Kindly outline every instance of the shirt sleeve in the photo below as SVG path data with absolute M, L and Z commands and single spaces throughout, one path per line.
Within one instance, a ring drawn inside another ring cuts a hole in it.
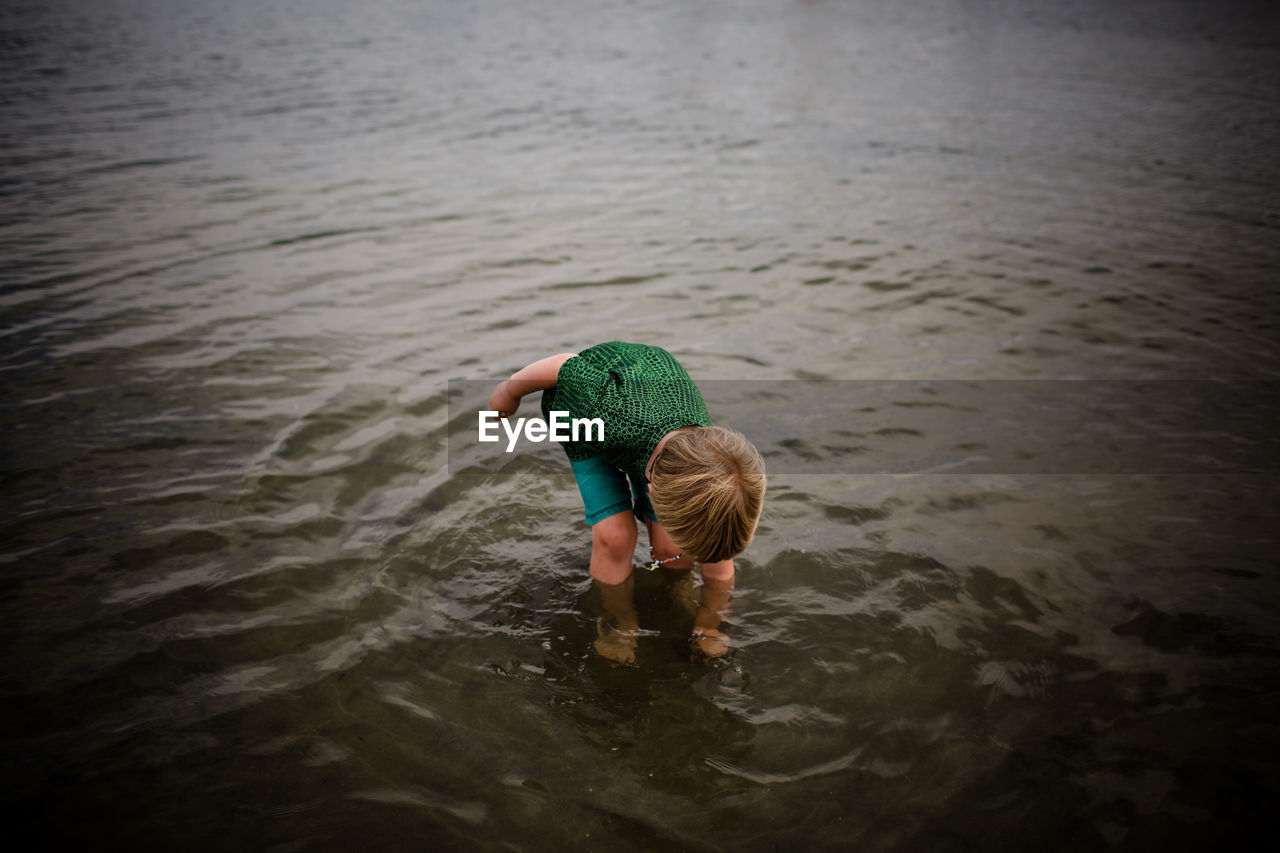
M 557 411 L 568 411 L 571 417 L 594 417 L 598 415 L 602 395 L 609 380 L 609 374 L 580 355 L 565 360 L 560 367 L 554 392 L 550 394 L 550 402 L 546 393 L 543 399 L 544 415 L 549 416 L 552 403 Z

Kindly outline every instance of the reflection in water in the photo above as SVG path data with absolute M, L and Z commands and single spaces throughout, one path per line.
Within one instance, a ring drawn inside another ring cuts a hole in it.
M 636 667 L 620 669 L 595 656 L 582 660 L 580 647 L 563 656 L 580 661 L 575 672 L 561 671 L 550 677 L 573 687 L 565 704 L 585 741 L 593 745 L 605 762 L 626 762 L 641 786 L 706 805 L 736 787 L 712 771 L 714 757 L 744 755 L 755 731 L 714 697 L 738 692 L 745 677 L 739 668 L 723 661 L 710 664 L 690 662 L 689 611 L 670 599 L 674 588 L 656 575 L 641 575 L 636 601 L 643 628 L 637 638 Z M 596 805 L 623 819 L 643 825 L 651 819 L 630 797 L 613 803 L 603 791 Z M 583 602 L 589 613 L 601 602 Z
M 919 2 L 480 3 L 51 2 L 0 8 L 0 564 L 0 745 L 6 802 L 45 838 L 132 848 L 385 849 L 540 847 L 891 849 L 1201 849 L 1269 838 L 1268 807 L 1280 796 L 1272 396 L 1277 371 L 1276 12 L 1257 3 Z M 769 445 L 772 475 L 762 528 L 738 567 L 722 658 L 690 660 L 688 590 L 645 572 L 635 582 L 635 664 L 612 667 L 594 649 L 605 604 L 586 573 L 589 545 L 570 471 L 556 452 L 485 456 L 452 447 L 457 387 L 492 382 L 537 356 L 615 338 L 669 348 L 704 388 L 724 390 L 711 414 Z

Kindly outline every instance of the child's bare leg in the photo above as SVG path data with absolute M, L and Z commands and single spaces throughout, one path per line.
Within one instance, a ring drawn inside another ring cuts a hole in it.
M 592 525 L 592 548 L 590 571 L 601 597 L 606 616 L 598 621 L 598 635 L 594 645 L 598 654 L 620 663 L 633 663 L 635 659 L 636 638 L 635 633 L 638 628 L 638 619 L 634 604 L 634 580 L 632 566 L 638 531 L 631 511 L 624 511 Z
M 693 616 L 697 607 L 697 603 L 691 570 L 694 564 L 692 560 L 683 558 L 663 563 L 661 568 L 665 579 L 664 588 L 673 604 L 689 616 Z M 654 556 L 663 560 L 669 560 L 680 552 L 660 525 L 653 521 L 646 521 L 649 540 Z
M 697 652 L 707 657 L 720 657 L 728 651 L 728 638 L 720 629 L 722 619 L 726 616 L 733 587 L 733 576 L 721 577 L 706 572 L 704 566 L 703 581 L 700 591 L 700 596 L 694 619 L 694 647 Z
M 595 580 L 606 615 L 597 619 L 597 637 L 593 645 L 598 654 L 617 663 L 630 664 L 635 662 L 636 656 L 638 621 L 634 603 L 634 574 L 620 584 L 611 585 Z
M 625 510 L 592 525 L 592 550 L 590 562 L 590 573 L 593 578 L 605 584 L 615 585 L 620 584 L 631 576 L 638 534 L 634 516 L 630 510 Z
M 733 584 L 734 569 L 732 560 L 716 563 L 704 564 L 702 568 L 702 586 L 694 590 L 690 570 L 695 562 L 682 555 L 680 559 L 663 565 L 670 583 L 669 590 L 674 602 L 694 617 L 694 649 L 705 657 L 720 657 L 728 651 L 728 638 L 718 629 L 727 611 Z M 678 548 L 659 524 L 650 520 L 647 525 L 651 545 L 657 559 L 667 559 L 680 553 Z M 695 591 L 700 593 L 696 600 L 692 597 Z

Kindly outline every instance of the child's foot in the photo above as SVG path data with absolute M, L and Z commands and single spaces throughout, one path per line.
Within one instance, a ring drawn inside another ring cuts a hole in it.
M 726 635 L 716 629 L 695 629 L 692 640 L 694 657 L 709 658 L 718 658 L 726 654 L 729 649 L 728 639 Z
M 636 659 L 637 633 L 635 629 L 628 630 L 615 628 L 607 624 L 602 620 L 598 620 L 597 625 L 598 636 L 593 645 L 597 653 L 603 657 L 617 664 L 630 665 L 635 663 Z

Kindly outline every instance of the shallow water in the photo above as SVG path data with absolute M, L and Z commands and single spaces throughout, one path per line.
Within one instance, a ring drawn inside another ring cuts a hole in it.
M 615 670 L 591 652 L 599 603 L 586 574 L 589 543 L 569 469 L 551 452 L 511 454 L 489 472 L 450 445 L 450 380 L 493 381 L 532 358 L 618 338 L 671 348 L 698 380 L 776 380 L 779 389 L 847 381 L 1146 381 L 1231 380 L 1264 390 L 1250 417 L 1265 424 L 1278 375 L 1280 48 L 1275 13 L 1256 3 L 951 2 L 447 3 L 56 2 L 0 10 L 0 361 L 3 762 L 6 804 L 43 831 L 148 849 L 582 849 L 605 840 L 620 849 L 1189 849 L 1271 833 L 1266 810 L 1280 792 L 1275 443 L 1216 421 L 1152 426 L 1157 445 L 1194 448 L 1178 465 L 1094 466 L 850 467 L 954 444 L 947 421 L 892 402 L 849 406 L 849 443 L 786 444 L 791 425 L 763 390 L 720 414 L 770 447 L 770 496 L 757 541 L 740 561 L 724 661 L 690 662 L 682 614 L 654 575 L 640 572 L 638 665 Z M 1076 433 L 1063 424 L 1033 435 L 1032 450 L 1071 461 Z

